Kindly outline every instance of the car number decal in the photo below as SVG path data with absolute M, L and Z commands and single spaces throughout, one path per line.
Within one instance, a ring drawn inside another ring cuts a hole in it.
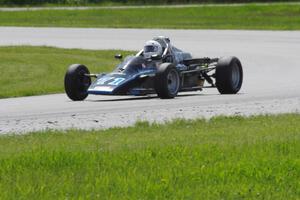
M 125 78 L 121 78 L 109 77 L 104 77 L 97 81 L 97 85 L 107 85 L 105 84 L 110 85 L 116 85 L 114 86 L 118 85 L 125 80 Z
M 124 78 L 116 78 L 111 82 L 107 84 L 109 85 L 118 85 L 126 79 Z
M 106 82 L 111 80 L 115 78 L 113 77 L 104 77 L 102 78 L 97 81 L 97 85 L 104 85 L 105 83 Z

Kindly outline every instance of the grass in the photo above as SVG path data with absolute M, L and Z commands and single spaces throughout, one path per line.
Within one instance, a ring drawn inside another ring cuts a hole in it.
M 136 6 L 145 5 L 145 4 L 146 3 L 146 5 L 163 5 L 165 4 L 159 3 L 153 4 L 146 2 L 135 3 L 133 2 L 131 3 L 127 2 L 105 1 L 101 1 L 97 3 L 91 3 L 87 1 L 89 0 L 69 0 L 68 2 L 62 3 L 54 3 L 52 0 L 52 3 L 44 3 L 39 0 L 39 2 L 34 2 L 32 1 L 28 3 L 19 1 L 18 3 L 1 3 L 1 0 L 0 1 L 0 7 L 7 8 L 12 8 L 16 7 L 19 8 L 26 7 L 24 8 L 39 7 L 51 8 L 54 7 L 81 7 L 85 6 L 86 7 L 105 7 L 124 6 Z M 292 3 L 298 0 L 289 0 L 289 3 Z
M 192 121 L 177 120 L 173 122 L 162 125 L 140 122 L 136 126 L 127 128 L 116 128 L 100 131 L 81 131 L 77 130 L 37 132 L 26 135 L 12 135 L 0 136 L 0 199 L 300 199 L 300 114 L 288 114 L 275 116 L 257 116 L 248 118 L 238 117 L 219 117 L 206 121 L 201 119 Z
M 114 59 L 114 55 L 118 52 L 121 52 L 126 55 L 133 52 L 124 52 L 115 50 L 113 51 L 97 51 L 73 49 L 63 49 L 47 47 L 37 47 L 23 46 L 21 47 L 0 47 L 0 71 L 2 72 L 0 75 L 0 98 L 36 95 L 63 92 L 64 90 L 64 75 L 69 65 L 75 63 L 79 63 L 87 65 L 91 72 L 95 73 L 108 71 L 112 70 L 118 61 Z
M 24 26 L 47 27 L 99 27 L 122 28 L 164 28 L 187 29 L 247 29 L 270 30 L 300 30 L 300 5 L 280 4 L 263 5 L 247 4 L 249 5 L 231 6 L 219 6 L 213 7 L 209 6 L 182 8 L 153 8 L 104 9 L 76 10 L 51 10 L 29 11 L 18 11 L 12 12 L 0 11 L 0 26 Z

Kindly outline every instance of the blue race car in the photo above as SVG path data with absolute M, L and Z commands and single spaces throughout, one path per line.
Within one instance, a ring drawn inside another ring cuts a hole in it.
M 217 88 L 221 94 L 235 94 L 240 90 L 243 80 L 243 71 L 241 63 L 238 58 L 234 57 L 212 58 L 192 58 L 191 54 L 183 51 L 171 45 L 169 38 L 162 36 L 154 38 L 146 43 L 143 49 L 135 55 L 126 57 L 116 68 L 113 72 L 107 73 L 91 74 L 86 66 L 79 64 L 74 64 L 69 67 L 65 75 L 64 85 L 66 93 L 71 100 L 78 101 L 84 100 L 89 94 L 102 95 L 140 95 L 157 94 L 160 98 L 165 99 L 174 98 L 180 92 L 201 90 L 204 88 Z M 118 54 L 115 58 L 122 60 L 122 55 Z M 92 83 L 91 78 L 96 78 Z

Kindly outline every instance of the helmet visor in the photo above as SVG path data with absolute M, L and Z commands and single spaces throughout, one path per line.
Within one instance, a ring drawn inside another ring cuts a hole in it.
M 151 45 L 147 45 L 149 46 L 145 46 L 144 49 L 144 53 L 155 52 L 159 51 L 158 50 L 158 47 Z

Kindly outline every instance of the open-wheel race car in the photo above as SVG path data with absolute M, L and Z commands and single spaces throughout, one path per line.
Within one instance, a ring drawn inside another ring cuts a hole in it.
M 193 58 L 190 53 L 185 52 L 171 45 L 169 38 L 161 36 L 154 38 L 146 43 L 143 49 L 134 56 L 128 56 L 123 60 L 122 55 L 117 55 L 114 57 L 123 61 L 110 73 L 91 74 L 86 66 L 79 64 L 74 64 L 69 67 L 66 73 L 64 82 L 66 93 L 70 99 L 77 101 L 84 100 L 89 94 L 104 95 L 140 95 L 157 94 L 160 98 L 165 99 L 174 98 L 180 92 L 201 90 L 204 88 L 217 88 L 221 94 L 235 94 L 240 90 L 243 80 L 243 71 L 241 63 L 238 58 L 234 57 L 212 58 Z M 91 78 L 96 78 L 92 83 Z

